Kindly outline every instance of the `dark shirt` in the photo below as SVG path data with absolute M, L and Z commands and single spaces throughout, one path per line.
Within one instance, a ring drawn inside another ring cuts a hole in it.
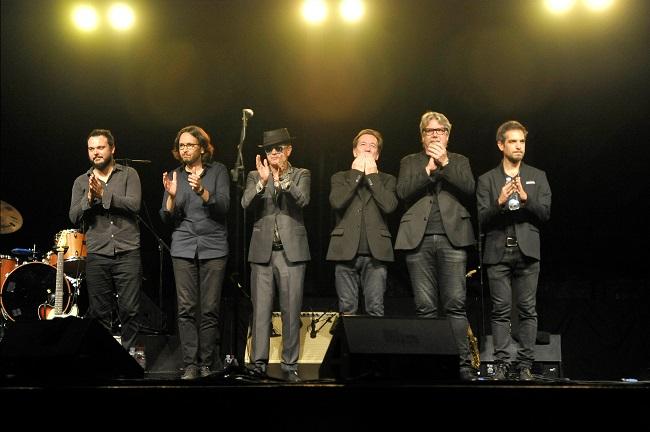
M 140 232 L 137 217 L 141 204 L 141 184 L 137 171 L 131 167 L 115 164 L 113 169 L 106 183 L 100 180 L 104 188 L 103 197 L 89 203 L 87 197 L 89 185 L 89 178 L 93 171 L 92 167 L 85 173 L 77 177 L 73 185 L 69 215 L 70 219 L 75 226 L 80 226 L 86 235 L 87 252 L 109 256 L 140 248 Z
M 191 189 L 188 180 L 188 173 L 183 166 L 176 169 L 177 177 L 177 191 L 172 212 L 166 211 L 166 203 L 169 194 L 165 191 L 160 212 L 161 218 L 165 223 L 173 225 L 174 229 L 172 236 L 171 253 L 172 257 L 206 259 L 219 258 L 228 255 L 228 248 L 226 218 L 230 202 L 230 180 L 225 166 L 220 162 L 204 163 L 204 169 L 201 175 L 201 186 L 210 193 L 207 203 Z
M 428 235 L 433 234 L 445 234 L 442 218 L 438 201 L 438 197 L 434 187 L 432 187 L 433 190 L 431 194 L 432 202 L 431 210 L 428 218 L 427 225 L 424 233 Z
M 362 182 L 358 187 L 357 192 L 359 196 L 366 205 L 361 207 L 361 221 L 365 221 L 365 217 L 364 213 L 366 210 L 367 203 L 366 199 L 371 193 L 367 184 L 367 178 L 361 172 L 362 178 L 361 176 Z M 367 236 L 366 224 L 362 222 L 360 225 L 360 233 L 359 244 L 357 254 L 360 255 L 371 255 L 370 249 Z
M 505 226 L 504 230 L 507 237 L 516 237 L 515 228 L 515 217 L 519 213 L 508 210 L 508 201 L 510 198 L 509 196 L 504 206 L 501 207 L 501 212 L 505 215 L 508 222 Z M 501 172 L 503 175 L 503 184 L 507 183 L 511 177 L 506 174 L 501 163 Z

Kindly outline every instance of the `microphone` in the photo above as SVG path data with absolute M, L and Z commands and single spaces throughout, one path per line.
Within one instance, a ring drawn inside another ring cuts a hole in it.
M 136 163 L 149 164 L 152 162 L 149 160 L 135 159 L 123 158 L 121 159 L 115 159 L 116 162 L 120 162 L 120 163 L 124 162 L 129 163 Z
M 254 112 L 252 109 L 248 108 L 244 108 L 242 111 L 244 119 L 245 118 L 250 118 L 254 116 Z

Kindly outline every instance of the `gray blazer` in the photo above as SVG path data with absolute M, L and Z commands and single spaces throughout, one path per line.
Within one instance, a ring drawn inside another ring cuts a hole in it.
M 498 206 L 497 200 L 505 181 L 505 175 L 501 164 L 479 177 L 476 191 L 479 221 L 483 232 L 486 233 L 483 260 L 484 264 L 498 264 L 502 258 L 506 243 L 506 237 L 505 228 L 508 224 L 513 223 L 519 247 L 523 255 L 540 260 L 540 237 L 539 233 L 541 225 L 550 219 L 551 203 L 551 190 L 545 172 L 526 164 L 521 163 L 519 175 L 524 189 L 528 196 L 526 204 L 519 209 L 513 212 Z
M 365 181 L 362 171 L 352 170 L 342 171 L 334 174 L 331 179 L 330 203 L 336 214 L 337 224 L 330 236 L 330 241 L 326 260 L 339 261 L 345 261 L 352 260 L 357 254 L 359 245 L 361 224 L 364 224 L 370 251 L 373 257 L 378 260 L 390 262 L 394 261 L 393 249 L 391 236 L 384 216 L 394 211 L 398 203 L 395 191 L 396 180 L 394 176 L 382 172 L 365 176 Z M 368 186 L 368 192 L 361 195 L 359 185 L 364 181 Z
M 446 167 L 436 169 L 431 177 L 427 175 L 425 170 L 429 157 L 423 152 L 406 156 L 401 160 L 397 186 L 397 195 L 406 202 L 407 210 L 401 219 L 395 246 L 395 250 L 413 250 L 422 242 L 433 202 L 432 193 L 437 194 L 443 226 L 450 243 L 455 247 L 466 247 L 475 244 L 474 233 L 468 208 L 473 205 L 475 182 L 468 159 L 464 155 L 448 152 L 449 163 Z
M 274 227 L 277 219 L 278 229 L 288 261 L 293 262 L 310 261 L 310 254 L 306 229 L 304 223 L 302 209 L 310 202 L 310 171 L 306 169 L 291 167 L 286 175 L 290 182 L 289 188 L 278 191 L 277 199 L 273 198 L 275 186 L 271 178 L 267 183 L 266 187 L 258 194 L 255 187 L 260 179 L 259 173 L 255 171 L 249 172 L 241 203 L 245 210 L 251 205 L 255 212 L 255 218 L 248 256 L 248 261 L 261 264 L 270 262 L 272 248 Z

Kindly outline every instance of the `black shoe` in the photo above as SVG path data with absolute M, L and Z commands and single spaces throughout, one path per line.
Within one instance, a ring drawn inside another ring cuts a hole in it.
M 285 381 L 295 383 L 300 382 L 302 381 L 298 375 L 297 371 L 295 370 L 291 370 L 289 371 L 285 371 L 283 374 Z
M 478 373 L 475 369 L 471 368 L 464 367 L 460 369 L 459 376 L 461 381 L 477 381 L 478 379 Z
M 214 374 L 215 372 L 212 371 L 209 366 L 201 366 L 199 369 L 199 373 L 200 377 L 205 378 L 210 376 Z
M 262 367 L 258 366 L 251 366 L 246 369 L 247 374 L 252 377 L 259 378 L 266 378 L 268 377 L 265 371 Z

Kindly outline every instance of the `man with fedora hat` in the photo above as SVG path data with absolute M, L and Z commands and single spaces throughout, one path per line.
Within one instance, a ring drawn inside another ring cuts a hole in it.
M 256 156 L 256 171 L 249 172 L 241 203 L 244 209 L 252 207 L 255 213 L 255 218 L 249 251 L 248 260 L 251 264 L 251 292 L 253 309 L 251 361 L 254 365 L 252 371 L 254 375 L 265 376 L 269 357 L 271 323 L 275 284 L 278 288 L 282 323 L 282 358 L 281 367 L 286 380 L 294 382 L 300 381 L 297 371 L 300 343 L 299 338 L 302 301 L 306 262 L 311 259 L 302 209 L 309 203 L 311 174 L 309 170 L 292 166 L 287 159 L 291 156 L 293 139 L 286 128 L 264 131 L 262 147 L 266 154 L 266 159 Z

